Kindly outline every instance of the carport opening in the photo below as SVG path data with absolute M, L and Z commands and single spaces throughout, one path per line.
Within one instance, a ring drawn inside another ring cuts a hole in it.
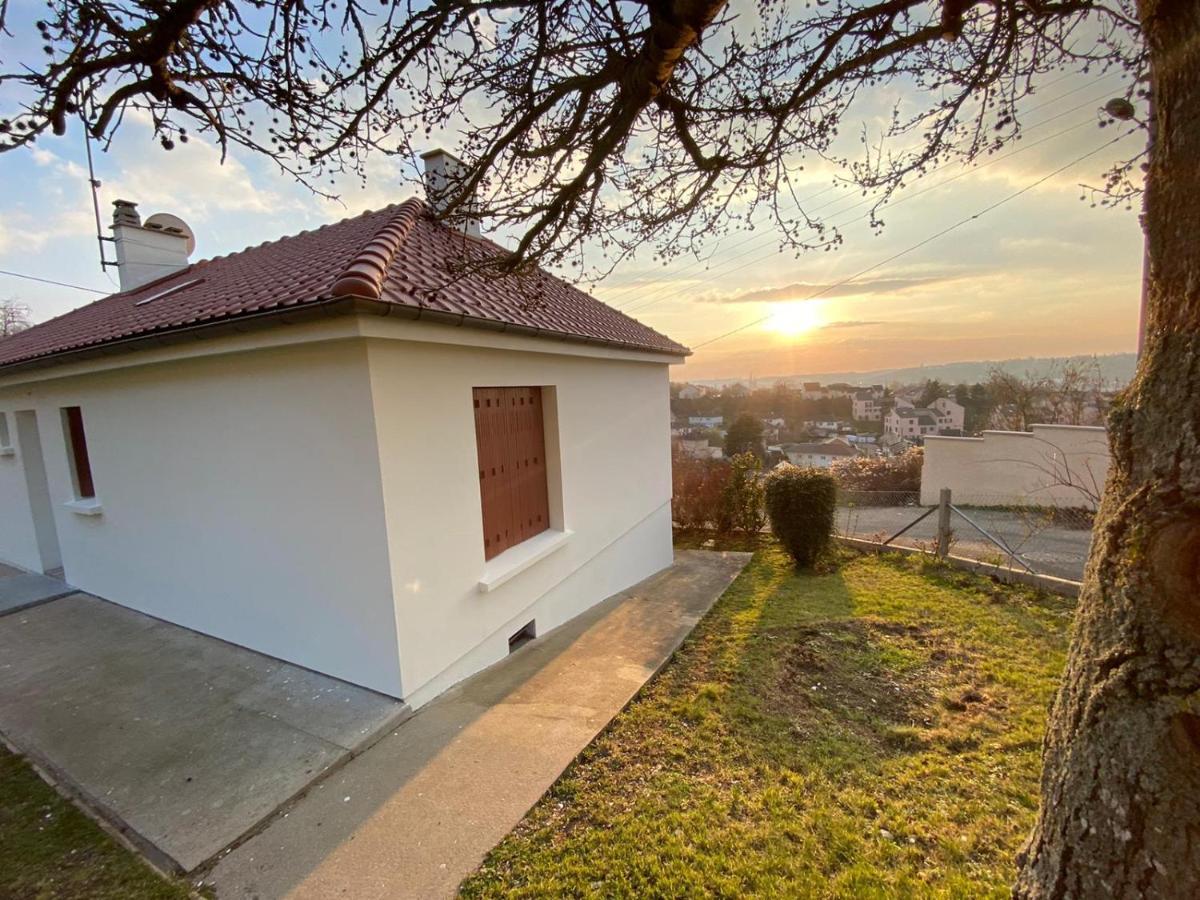
M 519 630 L 508 638 L 508 645 L 510 654 L 518 649 L 536 637 L 536 620 L 531 620 Z

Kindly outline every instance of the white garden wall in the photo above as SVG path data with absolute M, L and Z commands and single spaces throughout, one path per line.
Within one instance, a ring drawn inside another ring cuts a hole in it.
M 926 436 L 921 484 L 921 504 L 937 504 L 941 488 L 951 488 L 954 503 L 984 505 L 1040 505 L 1066 507 L 1092 507 L 1104 484 L 1110 462 L 1106 431 L 1099 427 L 1055 425 L 1033 425 L 1030 432 L 986 431 L 978 438 Z
M 508 349 L 458 346 L 399 339 L 421 331 L 399 326 L 390 338 L 382 337 L 369 343 L 370 369 L 379 440 L 405 696 L 415 707 L 467 675 L 505 656 L 508 636 L 533 619 L 540 634 L 671 563 L 669 389 L 666 360 L 653 361 L 543 340 L 508 340 Z M 479 582 L 505 555 L 484 563 L 472 387 L 541 385 L 545 399 L 552 527 L 570 533 L 557 548 L 495 589 L 481 593 Z M 427 335 L 444 339 L 456 329 L 430 329 Z
M 36 409 L 66 580 L 83 590 L 158 617 L 397 696 L 401 690 L 377 450 L 364 343 L 360 340 L 275 348 L 62 377 L 49 370 L 42 381 L 0 388 L 0 410 Z M 0 558 L 36 569 L 19 460 L 0 456 Z M 74 405 L 82 408 L 101 516 L 83 516 L 63 506 L 74 496 L 59 408 Z

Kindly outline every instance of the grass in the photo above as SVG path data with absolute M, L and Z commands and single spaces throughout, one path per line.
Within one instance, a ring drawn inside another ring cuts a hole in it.
M 0 747 L 0 858 L 0 898 L 26 898 L 30 900 L 84 898 L 91 900 L 169 900 L 191 896 L 185 882 L 164 879 L 40 779 L 22 758 Z
M 796 574 L 778 548 L 766 542 L 671 662 L 578 758 L 526 818 L 461 888 L 466 897 L 657 897 L 694 895 L 820 897 L 1007 897 L 1015 871 L 1014 856 L 1034 822 L 1045 711 L 1063 664 L 1071 606 L 1068 601 L 994 583 L 915 559 L 853 556 L 826 574 Z

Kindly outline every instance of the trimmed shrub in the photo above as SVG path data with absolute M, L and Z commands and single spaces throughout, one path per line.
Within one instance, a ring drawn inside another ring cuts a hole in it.
M 725 487 L 731 475 L 731 466 L 723 460 L 696 459 L 677 453 L 672 460 L 673 489 L 672 504 L 672 518 L 678 526 L 688 529 L 716 528 L 721 515 Z
M 858 457 L 839 460 L 832 465 L 831 472 L 839 487 L 850 491 L 903 492 L 919 492 L 921 483 L 921 473 L 923 462 L 923 448 L 911 448 L 896 457 Z
M 833 530 L 836 505 L 837 489 L 833 478 L 821 470 L 797 467 L 789 464 L 780 464 L 766 478 L 766 507 L 772 531 L 800 569 L 811 567 L 829 547 Z
M 759 532 L 765 520 L 764 501 L 764 490 L 761 477 L 761 462 L 753 452 L 745 452 L 737 455 L 730 461 L 728 478 L 722 491 L 721 504 L 717 522 L 717 530 L 722 533 L 734 531 Z

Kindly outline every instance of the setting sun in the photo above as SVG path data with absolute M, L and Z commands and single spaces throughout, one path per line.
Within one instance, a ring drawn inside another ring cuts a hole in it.
M 794 301 L 777 305 L 768 320 L 764 323 L 764 327 L 781 335 L 792 337 L 806 333 L 820 326 L 823 320 L 819 303 L 809 301 Z

